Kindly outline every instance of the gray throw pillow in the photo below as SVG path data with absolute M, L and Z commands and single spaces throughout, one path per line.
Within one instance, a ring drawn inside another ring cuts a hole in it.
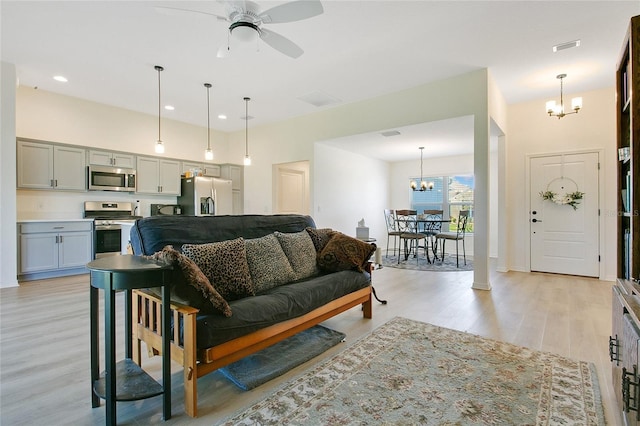
M 246 253 L 249 269 L 255 292 L 257 293 L 295 280 L 295 273 L 276 236 L 272 234 L 259 238 L 245 240 Z
M 275 232 L 274 234 L 278 239 L 286 256 L 294 271 L 295 275 L 295 280 L 299 280 L 310 277 L 318 273 L 316 261 L 316 251 L 312 240 L 306 230 L 294 233 L 287 233 Z
M 195 262 L 212 284 L 227 301 L 255 295 L 247 262 L 245 245 L 242 237 L 237 239 L 219 242 L 200 244 L 183 244 L 182 249 L 183 254 Z

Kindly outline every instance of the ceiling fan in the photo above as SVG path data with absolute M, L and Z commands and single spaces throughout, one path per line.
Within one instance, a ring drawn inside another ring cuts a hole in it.
M 229 37 L 242 41 L 252 41 L 258 37 L 267 44 L 276 50 L 292 58 L 297 58 L 304 53 L 303 49 L 287 38 L 275 32 L 263 27 L 263 25 L 293 22 L 310 18 L 324 13 L 322 3 L 318 0 L 296 0 L 273 7 L 262 12 L 256 2 L 241 0 L 217 0 L 225 6 L 225 16 L 216 15 L 212 13 L 194 10 L 157 6 L 156 10 L 161 13 L 171 14 L 176 13 L 196 13 L 211 16 L 229 23 Z M 229 45 L 217 52 L 219 57 L 225 56 L 224 48 L 229 52 Z

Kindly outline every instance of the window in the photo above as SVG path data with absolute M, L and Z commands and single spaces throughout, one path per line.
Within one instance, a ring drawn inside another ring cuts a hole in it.
M 473 175 L 451 175 L 453 176 L 429 177 L 424 177 L 425 181 L 434 183 L 434 190 L 420 191 L 411 191 L 411 208 L 421 213 L 425 210 L 432 209 L 443 210 L 451 219 L 449 226 L 450 231 L 455 232 L 457 228 L 457 218 L 461 210 L 469 210 L 470 212 L 467 224 L 467 232 L 473 232 L 474 179 Z M 419 181 L 419 178 L 414 178 L 410 180 Z

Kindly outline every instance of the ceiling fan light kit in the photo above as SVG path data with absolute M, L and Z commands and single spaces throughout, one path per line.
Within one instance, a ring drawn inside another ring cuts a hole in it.
M 324 13 L 323 6 L 319 0 L 300 0 L 288 2 L 261 12 L 258 4 L 250 1 L 240 1 L 228 0 L 223 2 L 226 6 L 226 12 L 225 16 L 194 10 L 157 6 L 156 9 L 169 13 L 178 12 L 188 12 L 196 14 L 207 15 L 229 23 L 227 45 L 218 49 L 216 57 L 221 58 L 227 57 L 230 52 L 230 37 L 242 42 L 249 42 L 261 40 L 274 49 L 294 59 L 300 57 L 304 52 L 302 48 L 284 36 L 263 27 L 264 24 L 276 24 L 294 22 L 311 18 Z
M 556 76 L 556 78 L 560 80 L 560 104 L 558 104 L 553 100 L 546 102 L 546 110 L 549 116 L 557 116 L 559 119 L 567 115 L 572 114 L 576 114 L 582 107 L 582 97 L 576 97 L 572 99 L 571 106 L 572 112 L 565 112 L 564 106 L 563 95 L 563 80 L 568 75 L 563 73 Z

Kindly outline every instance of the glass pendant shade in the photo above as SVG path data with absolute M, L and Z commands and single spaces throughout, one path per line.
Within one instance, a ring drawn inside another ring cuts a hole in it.
M 161 154 L 165 152 L 165 148 L 163 142 L 160 140 L 159 139 L 156 143 L 155 148 L 155 152 Z

